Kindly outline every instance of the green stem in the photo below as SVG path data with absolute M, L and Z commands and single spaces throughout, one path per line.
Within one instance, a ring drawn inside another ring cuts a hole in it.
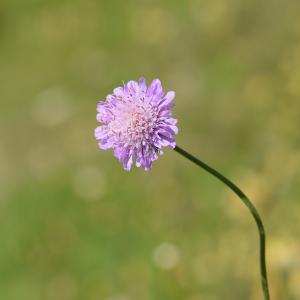
M 266 265 L 265 254 L 265 232 L 263 224 L 260 216 L 258 212 L 254 206 L 245 194 L 232 182 L 224 176 L 214 169 L 176 145 L 174 150 L 186 158 L 202 168 L 217 178 L 229 187 L 241 200 L 248 208 L 254 219 L 258 228 L 260 244 L 260 263 L 261 283 L 264 296 L 264 300 L 270 300 L 268 285 Z

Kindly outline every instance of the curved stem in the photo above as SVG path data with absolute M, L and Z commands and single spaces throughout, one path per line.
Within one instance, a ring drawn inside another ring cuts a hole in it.
M 264 300 L 270 300 L 268 285 L 266 265 L 265 256 L 265 232 L 263 224 L 260 216 L 258 212 L 247 196 L 232 182 L 220 173 L 208 165 L 187 152 L 180 147 L 176 146 L 174 150 L 186 158 L 202 168 L 217 178 L 229 187 L 241 200 L 247 207 L 255 220 L 256 224 L 258 228 L 260 244 L 260 263 L 261 283 L 264 296 Z

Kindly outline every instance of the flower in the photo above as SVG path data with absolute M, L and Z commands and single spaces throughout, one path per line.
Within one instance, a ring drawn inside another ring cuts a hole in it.
M 144 78 L 140 78 L 138 82 L 134 81 L 130 81 L 122 87 L 114 88 L 113 93 L 106 96 L 106 101 L 100 101 L 97 107 L 97 120 L 105 125 L 98 126 L 95 130 L 95 136 L 98 141 L 99 148 L 106 150 L 112 148 L 115 155 L 123 165 L 124 169 L 128 171 L 131 169 L 134 159 L 137 167 L 143 167 L 146 171 L 150 169 L 153 162 L 158 158 L 158 154 L 163 154 L 162 147 L 167 147 L 174 149 L 176 144 L 174 137 L 179 131 L 176 125 L 177 121 L 174 117 L 173 119 L 171 110 L 174 105 L 172 101 L 175 96 L 175 91 L 170 91 L 165 94 L 159 79 L 154 79 L 148 88 Z

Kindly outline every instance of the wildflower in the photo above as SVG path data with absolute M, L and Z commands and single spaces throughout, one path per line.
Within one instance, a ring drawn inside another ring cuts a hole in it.
M 113 94 L 108 95 L 105 102 L 100 101 L 97 108 L 97 120 L 105 125 L 98 126 L 95 130 L 95 136 L 101 149 L 114 149 L 114 153 L 123 165 L 125 170 L 130 170 L 134 160 L 137 167 L 142 167 L 146 170 L 150 169 L 153 162 L 158 158 L 158 154 L 163 154 L 162 147 L 168 147 L 173 149 L 179 154 L 189 160 L 209 173 L 229 187 L 240 199 L 245 204 L 255 221 L 257 226 L 259 237 L 259 251 L 260 257 L 259 262 L 260 266 L 261 286 L 265 300 L 270 300 L 268 284 L 265 254 L 265 229 L 261 218 L 255 207 L 243 191 L 234 183 L 219 172 L 188 152 L 176 145 L 174 137 L 178 132 L 176 124 L 177 120 L 173 118 L 171 110 L 174 105 L 172 101 L 175 96 L 174 92 L 170 91 L 165 94 L 159 79 L 154 79 L 148 88 L 144 78 L 140 78 L 138 82 L 134 81 L 130 81 L 122 87 L 118 87 L 113 90 Z M 176 265 L 179 258 L 178 254 L 172 245 L 163 245 L 155 251 L 154 260 L 162 268 L 169 269 Z M 166 256 L 167 252 L 172 254 L 171 258 Z
M 95 136 L 101 149 L 113 149 L 115 155 L 123 165 L 125 170 L 130 170 L 134 161 L 137 167 L 143 167 L 146 171 L 151 168 L 153 161 L 157 160 L 159 154 L 163 154 L 163 147 L 175 148 L 176 144 L 174 136 L 178 133 L 177 120 L 173 118 L 171 110 L 174 105 L 173 101 L 176 92 L 170 91 L 165 94 L 159 79 L 154 79 L 148 88 L 144 78 L 140 78 L 138 82 L 134 81 L 130 81 L 122 87 L 118 87 L 113 90 L 113 94 L 109 94 L 106 98 L 106 101 L 100 101 L 97 107 L 97 120 L 105 125 L 98 126 L 95 130 Z

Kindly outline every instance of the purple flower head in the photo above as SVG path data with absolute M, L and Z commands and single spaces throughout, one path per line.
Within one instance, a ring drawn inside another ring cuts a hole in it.
M 165 94 L 159 79 L 154 79 L 148 88 L 144 78 L 140 78 L 138 82 L 134 81 L 130 81 L 122 87 L 118 87 L 113 90 L 113 94 L 109 94 L 106 98 L 106 101 L 100 101 L 97 107 L 97 121 L 105 124 L 95 128 L 95 136 L 101 149 L 114 149 L 114 154 L 123 165 L 125 170 L 130 170 L 134 160 L 137 167 L 142 166 L 146 171 L 150 169 L 153 161 L 157 159 L 159 154 L 163 154 L 162 147 L 168 147 L 172 149 L 176 146 L 174 136 L 178 133 L 177 120 L 173 118 L 171 110 L 174 105 L 172 101 L 175 96 L 175 92 L 170 91 Z

